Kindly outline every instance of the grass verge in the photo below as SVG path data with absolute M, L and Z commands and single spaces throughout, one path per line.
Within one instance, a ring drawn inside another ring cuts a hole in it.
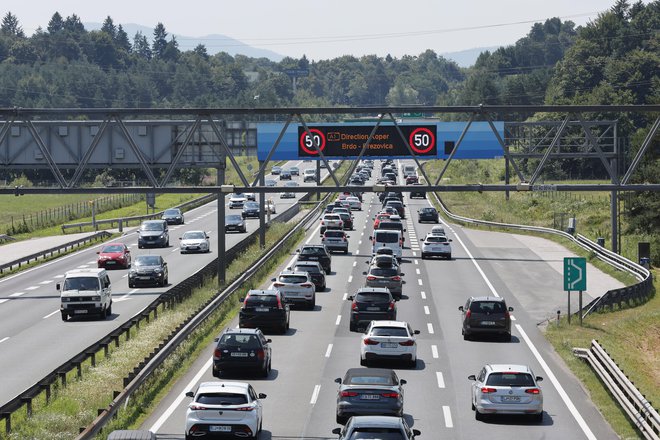
M 112 347 L 107 358 L 98 353 L 95 368 L 87 361 L 82 367 L 83 373 L 81 378 L 77 378 L 75 371 L 67 374 L 67 386 L 54 385 L 50 403 L 46 403 L 43 394 L 33 401 L 33 415 L 29 418 L 22 410 L 12 416 L 12 433 L 8 436 L 1 431 L 0 439 L 22 440 L 27 439 L 70 439 L 76 436 L 80 428 L 86 426 L 96 417 L 98 409 L 107 407 L 112 399 L 113 391 L 123 390 L 123 379 L 137 365 L 182 322 L 210 298 L 217 294 L 217 281 L 212 280 L 174 308 L 161 312 L 158 319 L 131 331 L 130 339 L 116 347 Z M 237 298 L 242 293 L 238 293 L 225 302 L 204 325 L 179 347 L 174 355 L 152 377 L 148 384 L 132 397 L 129 404 L 108 429 L 115 429 L 137 423 L 146 414 L 148 409 L 185 370 L 210 342 L 220 327 L 234 316 L 239 305 Z M 227 271 L 227 278 L 231 280 L 252 265 L 264 252 L 257 243 L 252 246 L 230 265 Z M 268 274 L 304 235 L 302 231 L 292 238 L 292 244 L 263 266 L 252 280 L 244 285 L 241 292 L 261 283 Z M 294 225 L 290 223 L 277 223 L 267 230 L 267 241 L 271 243 L 278 242 Z

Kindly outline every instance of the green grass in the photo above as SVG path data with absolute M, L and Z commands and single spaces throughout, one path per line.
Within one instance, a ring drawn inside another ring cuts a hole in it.
M 46 404 L 43 394 L 33 401 L 33 417 L 27 418 L 24 410 L 15 413 L 12 418 L 13 431 L 9 437 L 5 435 L 4 430 L 0 431 L 0 439 L 70 439 L 75 437 L 79 428 L 87 425 L 96 417 L 97 409 L 107 407 L 111 401 L 113 392 L 123 389 L 123 378 L 181 323 L 217 293 L 217 279 L 212 279 L 174 308 L 160 311 L 159 317 L 148 324 L 142 323 L 139 330 L 133 328 L 130 340 L 121 343 L 120 347 L 111 346 L 109 357 L 105 358 L 102 352 L 97 355 L 97 365 L 93 368 L 88 361 L 84 363 L 82 379 L 76 378 L 75 371 L 67 374 L 67 387 L 55 386 L 50 404 Z M 253 279 L 243 285 L 241 290 L 235 294 L 190 338 L 178 348 L 176 352 L 142 389 L 131 398 L 129 405 L 108 429 L 116 429 L 139 423 L 158 400 L 186 370 L 223 326 L 235 315 L 239 306 L 238 297 L 244 294 L 244 290 L 261 284 L 268 277 L 268 273 L 290 254 L 290 249 L 304 236 L 302 231 L 293 237 L 290 245 L 262 267 Z M 263 252 L 257 242 L 231 264 L 227 271 L 227 278 L 231 279 L 246 270 Z M 267 232 L 267 241 L 272 244 L 280 239 L 295 225 L 277 222 Z

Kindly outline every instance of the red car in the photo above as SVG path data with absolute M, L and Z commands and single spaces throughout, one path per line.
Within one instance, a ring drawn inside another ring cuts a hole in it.
M 99 255 L 97 261 L 98 268 L 105 268 L 107 269 L 117 267 L 121 267 L 126 269 L 131 266 L 131 256 L 130 251 L 126 245 L 122 243 L 111 243 L 103 246 L 101 250 L 97 254 Z
M 374 221 L 373 228 L 376 229 L 378 228 L 379 223 L 383 220 L 388 220 L 391 214 L 387 213 L 379 213 L 374 217 Z

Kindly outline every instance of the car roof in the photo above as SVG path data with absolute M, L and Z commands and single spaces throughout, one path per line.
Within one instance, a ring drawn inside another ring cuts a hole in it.
M 386 293 L 390 294 L 390 292 L 388 288 L 384 287 L 363 287 L 358 289 L 356 293 Z
M 204 382 L 200 383 L 196 393 L 197 395 L 201 392 L 220 392 L 243 393 L 247 393 L 248 387 L 249 389 L 249 384 L 244 382 L 214 381 L 212 382 Z
M 252 289 L 248 291 L 248 295 L 255 296 L 267 296 L 278 295 L 280 291 L 276 290 L 262 290 Z
M 472 302 L 479 301 L 504 302 L 506 301 L 503 297 L 485 296 L 478 296 L 476 297 L 471 297 L 470 299 Z
M 289 270 L 283 270 L 285 271 L 281 271 L 279 275 L 296 275 L 308 277 L 308 272 Z
M 92 275 L 97 275 L 103 272 L 105 272 L 105 269 L 101 268 L 88 268 L 86 269 L 76 269 L 69 271 L 66 272 L 65 277 L 68 277 L 67 278 L 80 276 L 81 277 Z
M 486 368 L 492 372 L 498 373 L 511 372 L 527 373 L 532 374 L 532 372 L 529 366 L 517 364 L 486 364 Z
M 238 327 L 234 328 L 227 328 L 224 333 L 227 334 L 252 334 L 256 335 L 262 333 L 260 329 L 256 328 L 252 329 L 248 328 L 241 328 Z
M 193 233 L 199 233 L 206 234 L 205 231 L 201 230 L 189 230 L 184 232 L 183 235 Z

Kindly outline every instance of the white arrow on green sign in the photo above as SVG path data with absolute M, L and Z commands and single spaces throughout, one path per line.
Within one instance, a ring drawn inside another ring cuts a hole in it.
M 583 291 L 587 290 L 587 285 L 586 281 L 587 277 L 586 259 L 582 257 L 564 257 L 564 291 Z

